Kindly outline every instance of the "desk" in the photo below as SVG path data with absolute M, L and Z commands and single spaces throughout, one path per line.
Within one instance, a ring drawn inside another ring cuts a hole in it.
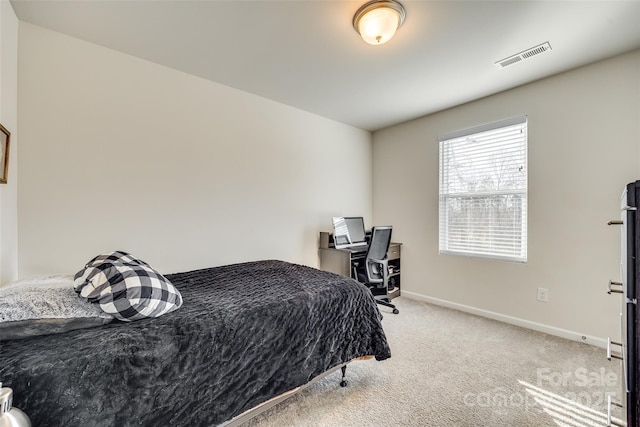
M 362 260 L 366 257 L 366 250 L 360 249 L 353 250 L 348 248 L 342 249 L 336 249 L 332 247 L 323 247 L 324 243 L 328 241 L 322 232 L 321 235 L 319 252 L 320 260 L 320 269 L 353 278 L 353 271 L 352 266 L 355 261 Z M 392 242 L 387 253 L 389 267 L 392 271 L 389 276 L 388 282 L 389 288 L 387 294 L 389 298 L 394 298 L 400 295 L 400 279 L 401 243 Z

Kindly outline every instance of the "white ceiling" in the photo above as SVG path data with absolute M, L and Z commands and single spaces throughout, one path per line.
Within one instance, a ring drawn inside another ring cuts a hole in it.
M 373 131 L 470 101 L 599 60 L 640 48 L 640 0 L 608 1 L 425 1 L 403 0 L 407 15 L 405 22 L 390 42 L 381 46 L 371 46 L 362 41 L 352 27 L 352 16 L 364 1 L 332 1 L 318 0 L 278 1 L 264 0 L 252 1 L 118 0 L 106 1 L 10 0 L 19 19 L 126 53 L 367 130 Z M 494 62 L 548 41 L 553 50 L 502 69 L 495 67 Z

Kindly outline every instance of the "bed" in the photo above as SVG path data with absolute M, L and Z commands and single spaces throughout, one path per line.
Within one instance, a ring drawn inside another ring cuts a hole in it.
M 369 356 L 381 361 L 390 357 L 390 350 L 382 328 L 378 308 L 369 290 L 354 280 L 305 266 L 274 260 L 244 263 L 166 275 L 183 297 L 182 308 L 159 317 L 128 322 L 115 320 L 105 326 L 0 342 L 0 382 L 14 390 L 13 403 L 29 415 L 34 426 L 208 426 L 223 425 L 280 396 L 284 396 L 323 374 L 356 359 Z

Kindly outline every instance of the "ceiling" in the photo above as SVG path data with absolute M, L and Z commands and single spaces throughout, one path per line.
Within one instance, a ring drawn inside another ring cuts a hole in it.
M 366 44 L 352 28 L 353 13 L 365 2 L 320 0 L 256 1 L 117 0 L 65 1 L 10 0 L 19 19 L 285 104 L 366 130 L 373 131 L 477 99 L 586 64 L 640 48 L 640 0 L 607 1 L 423 1 L 401 0 L 406 10 L 406 20 L 391 41 L 378 47 Z M 493 63 L 548 41 L 552 50 L 501 69 Z

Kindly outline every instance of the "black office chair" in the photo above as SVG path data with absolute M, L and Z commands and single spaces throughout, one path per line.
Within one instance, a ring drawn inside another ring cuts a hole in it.
M 391 302 L 388 296 L 388 278 L 389 274 L 388 265 L 387 252 L 390 246 L 392 230 L 391 226 L 372 227 L 371 239 L 364 263 L 360 262 L 354 266 L 355 272 L 354 276 L 360 282 L 368 286 L 372 292 L 377 303 L 393 309 L 393 314 L 398 314 L 399 310 Z

